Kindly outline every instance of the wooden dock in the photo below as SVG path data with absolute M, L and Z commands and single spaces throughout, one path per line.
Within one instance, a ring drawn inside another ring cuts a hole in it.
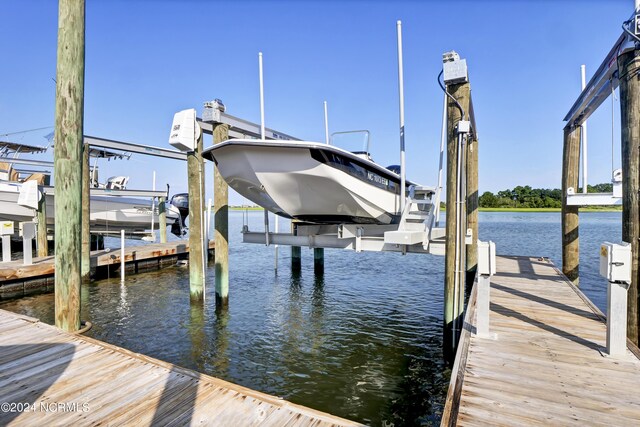
M 52 287 L 54 282 L 53 278 L 55 270 L 54 256 L 33 258 L 33 264 L 28 266 L 23 265 L 21 260 L 4 263 L 0 263 L 0 296 L 18 296 L 32 289 Z M 188 258 L 189 248 L 189 240 L 179 240 L 166 243 L 157 243 L 125 247 L 125 262 L 128 273 L 136 273 L 175 264 L 176 260 L 183 258 Z M 120 249 L 91 251 L 91 269 L 100 276 L 103 271 L 120 269 Z M 209 241 L 209 252 L 214 251 L 214 241 Z
M 491 278 L 490 312 L 490 332 L 496 336 L 481 339 L 475 335 L 475 287 L 472 293 L 454 366 L 442 422 L 442 426 L 465 425 L 493 426 L 534 425 L 586 425 L 621 426 L 640 425 L 640 397 L 636 392 L 640 379 L 640 364 L 637 347 L 630 344 L 626 357 L 617 360 L 606 355 L 606 327 L 603 314 L 548 260 L 524 257 L 497 257 L 497 274 Z
M 288 402 L 281 399 L 145 356 L 90 338 L 63 332 L 35 319 L 0 310 L 0 425 L 127 425 L 146 426 L 153 425 L 288 426 L 355 426 L 360 424 Z

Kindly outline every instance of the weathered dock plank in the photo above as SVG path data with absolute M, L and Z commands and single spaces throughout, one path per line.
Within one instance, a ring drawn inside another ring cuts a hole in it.
M 63 332 L 55 327 L 41 323 L 35 319 L 0 310 L 0 401 L 3 405 L 0 415 L 0 425 L 166 425 L 301 426 L 355 426 L 360 424 L 285 401 L 285 400 L 186 369 L 83 336 Z
M 476 305 L 475 287 L 470 298 L 463 331 L 453 371 L 442 422 L 444 426 L 463 425 L 640 425 L 640 396 L 633 392 L 640 382 L 640 360 L 636 357 L 637 349 L 631 344 L 625 358 L 612 358 L 606 355 L 606 327 L 603 314 L 547 259 L 502 256 L 497 259 L 498 273 L 491 278 L 490 313 L 490 331 L 494 337 L 481 338 L 474 335 L 476 320 Z
M 0 294 L 7 293 L 21 293 L 26 289 L 53 285 L 53 277 L 55 270 L 54 256 L 34 258 L 32 265 L 24 266 L 21 261 L 13 261 L 0 264 Z M 185 240 L 173 241 L 173 242 L 131 246 L 125 247 L 125 260 L 128 270 L 132 268 L 137 272 L 139 267 L 145 269 L 162 266 L 164 262 L 169 262 L 177 257 L 188 256 L 189 250 L 189 243 Z M 120 248 L 119 249 L 91 251 L 90 264 L 92 270 L 111 267 L 119 268 L 120 262 Z M 209 251 L 214 250 L 214 241 L 209 241 Z

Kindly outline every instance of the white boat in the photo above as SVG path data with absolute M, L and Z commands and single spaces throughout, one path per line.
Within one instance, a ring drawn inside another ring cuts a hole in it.
M 367 149 L 361 152 L 350 152 L 330 144 L 302 141 L 232 139 L 215 145 L 203 151 L 203 157 L 214 161 L 226 182 L 242 196 L 276 214 L 310 223 L 325 224 L 357 223 L 362 224 L 394 224 L 400 221 L 403 204 L 400 200 L 400 178 L 397 167 L 384 168 L 370 159 Z M 415 184 L 407 182 L 407 188 Z
M 94 196 L 90 197 L 90 228 L 92 233 L 118 233 L 122 228 L 128 233 L 142 233 L 152 228 L 152 220 L 156 229 L 159 224 L 158 205 L 147 199 L 118 196 Z M 47 227 L 54 227 L 55 203 L 53 191 L 53 187 L 43 187 L 45 194 L 39 194 L 36 198 L 35 203 L 20 203 L 21 189 L 24 197 L 24 183 L 10 182 L 0 182 L 0 220 L 19 222 L 33 221 L 36 215 L 37 203 L 37 198 L 46 197 Z M 168 203 L 165 206 L 167 226 L 180 225 L 180 213 L 176 207 Z
M 53 229 L 55 214 L 54 189 L 48 185 L 50 172 L 45 170 L 22 170 L 14 168 L 13 162 L 24 163 L 25 159 L 18 159 L 19 154 L 44 152 L 48 148 L 0 141 L 0 220 L 16 222 L 16 228 L 19 222 L 33 221 L 36 215 L 37 204 L 41 197 L 46 197 L 47 227 Z M 118 233 L 123 229 L 128 233 L 138 233 L 143 234 L 148 230 L 159 226 L 158 204 L 153 202 L 151 198 L 143 198 L 112 195 L 90 195 L 90 228 L 92 233 Z M 105 184 L 99 184 L 97 180 L 97 168 L 94 164 L 91 173 L 92 187 L 103 191 L 125 190 L 129 177 L 118 176 L 109 178 Z M 171 231 L 178 235 L 182 235 L 181 214 L 177 207 L 166 202 L 165 208 L 167 225 L 172 227 Z M 91 148 L 90 156 L 94 158 L 128 158 L 129 154 Z M 49 163 L 35 160 L 26 160 L 31 164 L 50 165 Z M 31 173 L 25 179 L 19 175 L 26 173 Z

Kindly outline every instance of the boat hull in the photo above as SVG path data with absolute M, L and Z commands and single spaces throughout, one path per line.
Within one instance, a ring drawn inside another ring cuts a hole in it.
M 279 215 L 307 222 L 328 224 L 353 223 L 389 224 L 399 221 L 399 177 L 394 173 L 345 151 L 329 145 L 307 142 L 230 140 L 207 149 L 203 155 L 214 159 L 221 174 L 230 187 L 251 201 Z

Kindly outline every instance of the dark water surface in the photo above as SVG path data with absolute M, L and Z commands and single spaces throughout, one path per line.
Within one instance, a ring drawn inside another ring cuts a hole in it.
M 313 274 L 313 251 L 303 248 L 302 272 L 296 276 L 290 273 L 290 248 L 280 248 L 280 269 L 274 274 L 274 248 L 241 243 L 242 212 L 231 212 L 230 217 L 230 306 L 227 312 L 215 313 L 212 263 L 207 270 L 208 284 L 204 306 L 192 306 L 189 302 L 188 268 L 176 267 L 129 277 L 122 286 L 117 278 L 92 283 L 82 288 L 82 318 L 95 324 L 88 335 L 123 347 L 293 401 L 297 403 L 369 424 L 422 425 L 439 424 L 450 373 L 442 360 L 441 339 L 444 258 L 431 256 L 347 252 L 339 250 L 325 250 L 325 275 L 319 278 Z M 480 215 L 480 239 L 496 241 L 499 254 L 546 256 L 561 265 L 560 213 L 484 213 Z M 621 213 L 581 213 L 581 288 L 602 310 L 606 309 L 606 285 L 598 275 L 598 247 L 603 240 L 620 241 Z M 44 294 L 0 303 L 1 308 L 33 316 L 49 323 L 53 323 L 53 294 Z M 250 212 L 248 221 L 252 229 L 260 229 L 263 217 L 261 212 Z

